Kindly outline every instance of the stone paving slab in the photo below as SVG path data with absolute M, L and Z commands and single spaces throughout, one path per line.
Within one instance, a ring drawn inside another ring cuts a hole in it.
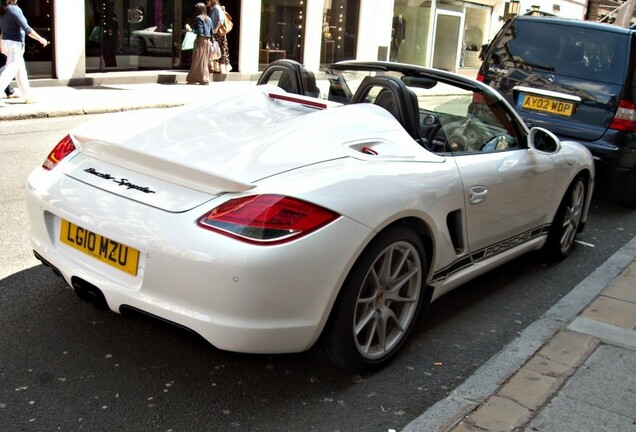
M 563 382 L 563 379 L 548 376 L 535 372 L 524 366 L 520 371 L 516 374 L 501 388 L 497 394 L 512 400 L 525 407 L 530 410 L 535 411 L 545 404 L 549 398 L 553 395 Z
M 621 278 L 619 278 L 604 291 L 604 295 L 615 299 L 622 300 L 636 304 L 636 266 L 631 266 L 624 271 Z
M 585 362 L 583 366 L 574 374 L 560 392 L 563 396 L 578 400 L 589 405 L 604 409 L 621 415 L 636 418 L 636 351 L 608 345 L 601 345 Z
M 525 432 L 636 432 L 636 426 L 631 418 L 602 409 L 562 395 L 557 395 L 537 416 L 533 418 L 523 430 Z
M 620 327 L 632 329 L 636 328 L 636 303 L 627 302 L 609 297 L 603 295 L 596 299 L 581 315 L 581 316 L 612 324 Z
M 539 353 L 531 358 L 525 366 L 529 370 L 549 377 L 562 378 L 566 378 L 575 372 L 575 368 L 550 359 L 543 356 Z
M 488 431 L 510 431 L 519 426 L 527 422 L 532 412 L 527 408 L 508 398 L 498 396 L 494 396 L 481 406 L 470 416 L 470 420 L 466 423 Z
M 540 350 L 539 355 L 567 366 L 576 367 L 580 365 L 598 345 L 598 340 L 590 336 L 570 331 L 561 331 L 544 347 Z
M 636 347 L 636 330 L 627 329 L 598 321 L 584 317 L 577 317 L 568 327 L 568 329 L 593 336 L 601 340 L 606 343 L 634 350 Z

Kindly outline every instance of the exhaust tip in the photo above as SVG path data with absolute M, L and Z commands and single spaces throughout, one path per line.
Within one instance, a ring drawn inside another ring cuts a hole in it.
M 78 296 L 83 300 L 94 305 L 97 309 L 109 309 L 108 304 L 101 290 L 94 285 L 77 277 L 72 277 L 71 281 L 74 290 Z

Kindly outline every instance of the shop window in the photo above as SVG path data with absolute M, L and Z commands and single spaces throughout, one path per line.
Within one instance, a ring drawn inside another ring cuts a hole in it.
M 194 14 L 194 7 L 187 1 L 161 0 L 86 0 L 86 53 L 87 71 L 155 69 L 168 69 L 182 65 L 180 46 L 183 35 L 186 18 Z
M 429 31 L 432 24 L 432 13 L 431 2 L 423 2 L 417 6 L 410 6 L 410 2 L 398 1 L 395 4 L 392 22 L 392 35 L 389 54 L 390 60 L 403 63 L 407 63 L 424 66 L 428 65 L 430 53 Z
M 325 0 L 323 11 L 322 38 L 321 53 L 321 65 L 325 67 L 332 63 L 344 60 L 356 59 L 356 54 L 360 0 Z
M 455 71 L 456 67 L 479 67 L 478 55 L 482 45 L 488 42 L 486 39 L 490 23 L 491 7 L 461 1 L 453 2 L 438 1 L 434 2 L 422 2 L 417 5 L 403 0 L 396 0 L 394 8 L 392 34 L 389 57 L 393 61 L 440 68 Z
M 302 55 L 304 44 L 304 37 L 306 6 L 304 0 L 262 0 L 260 36 L 259 65 L 259 70 L 263 70 L 272 61 L 285 58 L 303 62 Z

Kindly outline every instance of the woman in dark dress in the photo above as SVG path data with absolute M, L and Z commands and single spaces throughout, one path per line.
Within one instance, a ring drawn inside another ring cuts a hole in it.
M 214 62 L 214 72 L 219 72 L 225 74 L 231 71 L 229 56 L 229 50 L 226 35 L 219 33 L 218 28 L 224 23 L 225 17 L 225 12 L 219 0 L 211 0 L 211 14 L 213 30 L 213 37 L 217 42 L 220 48 L 221 56 L 218 60 Z
M 211 45 L 210 40 L 212 29 L 212 21 L 206 11 L 206 5 L 203 3 L 197 3 L 195 7 L 198 14 L 195 19 L 193 30 L 197 35 L 196 41 L 193 51 L 191 65 L 186 81 L 190 83 L 208 84 L 210 81 L 210 53 Z

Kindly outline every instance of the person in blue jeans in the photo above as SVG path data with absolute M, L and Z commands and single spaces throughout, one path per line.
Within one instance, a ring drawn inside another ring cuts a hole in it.
M 48 45 L 48 41 L 30 27 L 22 11 L 17 5 L 18 0 L 0 0 L 0 52 L 4 53 L 7 57 L 6 65 L 4 70 L 0 75 L 0 89 L 6 88 L 11 82 L 15 78 L 24 100 L 26 104 L 34 102 L 30 95 L 30 87 L 24 58 L 25 42 L 25 37 L 27 36 L 38 41 L 44 47 Z M 4 106 L 4 103 L 0 97 L 0 107 Z

